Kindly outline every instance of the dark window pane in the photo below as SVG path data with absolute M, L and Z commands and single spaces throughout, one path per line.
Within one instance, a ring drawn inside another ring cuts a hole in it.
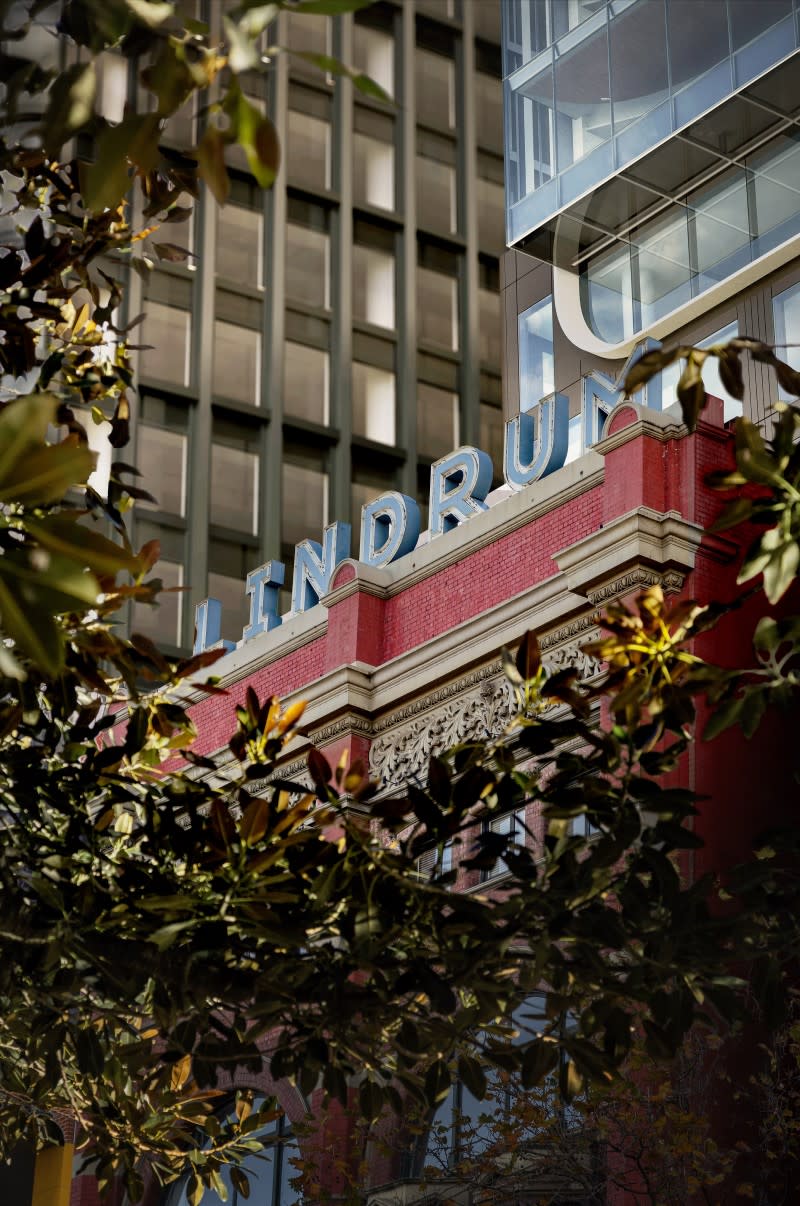
M 729 55 L 728 25 L 724 13 L 724 7 L 716 0 L 670 0 L 667 17 L 668 25 L 668 39 L 673 88 L 677 88 L 697 78 Z
M 282 544 L 293 546 L 307 537 L 319 542 L 324 527 L 327 522 L 328 477 L 321 467 L 307 460 L 303 462 L 291 462 L 286 459 L 282 465 Z
M 457 394 L 419 381 L 417 388 L 417 449 L 420 456 L 436 459 L 454 450 L 459 445 L 459 400 Z
M 607 31 L 604 27 L 556 62 L 555 71 L 556 126 L 559 172 L 590 153 L 610 138 L 611 121 Z
M 212 524 L 252 533 L 257 532 L 258 484 L 258 471 L 259 463 L 257 454 L 244 448 L 213 442 L 212 447 L 210 505 L 210 520 Z
M 287 416 L 291 416 L 326 425 L 329 420 L 329 354 L 323 350 L 288 341 L 284 344 L 284 411 Z
M 212 386 L 215 396 L 224 397 L 258 406 L 260 401 L 261 334 L 257 331 L 217 319 L 214 324 L 214 356 Z
M 286 227 L 286 298 L 320 308 L 327 308 L 329 304 L 329 237 L 326 232 L 312 229 L 289 222 Z
M 732 39 L 734 49 L 738 49 L 792 12 L 792 0 L 734 0 L 730 5 Z
M 613 103 L 615 134 L 619 132 L 661 102 L 667 96 L 668 77 L 663 0 L 641 0 L 610 23 L 611 92 Z
M 241 284 L 257 288 L 262 288 L 263 234 L 263 216 L 260 212 L 233 204 L 228 204 L 217 210 L 217 273 Z

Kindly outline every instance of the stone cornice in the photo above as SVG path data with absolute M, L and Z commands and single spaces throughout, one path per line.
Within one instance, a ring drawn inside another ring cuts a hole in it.
M 637 566 L 653 567 L 661 571 L 666 568 L 674 568 L 685 573 L 694 567 L 697 551 L 705 532 L 699 525 L 686 521 L 676 511 L 663 515 L 646 507 L 640 507 L 612 520 L 600 529 L 556 554 L 554 558 L 565 577 L 569 588 L 588 596 L 590 590 L 620 575 L 620 571 Z

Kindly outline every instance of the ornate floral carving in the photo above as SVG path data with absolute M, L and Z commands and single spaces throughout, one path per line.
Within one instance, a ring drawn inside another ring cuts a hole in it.
M 384 725 L 384 734 L 373 741 L 370 751 L 370 771 L 385 785 L 394 785 L 413 778 L 425 769 L 431 755 L 466 740 L 497 735 L 514 713 L 515 703 L 511 684 L 503 677 L 494 682 L 486 682 L 470 694 L 452 699 L 444 705 L 415 716 L 406 724 L 402 724 L 404 708 L 387 718 L 390 724 L 402 721 L 397 727 Z M 432 697 L 426 697 L 421 703 L 429 703 Z
M 370 751 L 370 772 L 386 787 L 396 786 L 424 772 L 430 756 L 463 741 L 498 736 L 516 713 L 517 705 L 513 687 L 502 673 L 500 661 L 495 661 L 380 719 Z M 548 651 L 543 659 L 549 673 L 574 665 L 584 680 L 597 672 L 597 663 L 589 657 L 573 642 Z M 593 625 L 593 618 L 589 617 L 578 626 L 583 640 Z

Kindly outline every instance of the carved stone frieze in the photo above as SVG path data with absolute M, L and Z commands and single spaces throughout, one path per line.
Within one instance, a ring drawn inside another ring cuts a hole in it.
M 385 787 L 392 787 L 413 779 L 425 771 L 430 757 L 463 741 L 498 737 L 517 711 L 517 700 L 513 686 L 503 674 L 499 659 L 381 718 L 375 725 L 375 734 L 370 751 L 370 772 Z M 588 679 L 598 672 L 597 663 L 582 651 L 578 643 L 574 641 L 553 648 L 553 641 L 543 641 L 545 668 L 551 673 L 575 665 L 581 679 Z M 593 635 L 593 617 L 587 617 L 577 625 L 582 641 Z

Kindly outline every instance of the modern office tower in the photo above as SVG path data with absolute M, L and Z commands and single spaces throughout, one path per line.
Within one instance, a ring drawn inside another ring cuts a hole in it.
M 246 574 L 269 559 L 284 560 L 289 587 L 294 544 L 336 519 L 352 523 L 355 553 L 361 504 L 395 487 L 427 504 L 428 465 L 463 442 L 494 449 L 499 474 L 502 424 L 499 258 L 504 250 L 500 28 L 499 0 L 384 0 L 349 17 L 282 13 L 267 43 L 336 57 L 377 81 L 393 100 L 383 104 L 293 55 L 277 55 L 250 79 L 251 95 L 276 122 L 284 158 L 274 189 L 260 192 L 233 151 L 236 175 L 229 203 L 221 210 L 206 193 L 197 203 L 189 236 L 197 261 L 158 264 L 144 285 L 133 280 L 130 313 L 146 310 L 139 373 L 141 401 L 133 454 L 159 507 L 138 511 L 137 540 L 160 539 L 164 584 L 190 586 L 188 591 L 165 596 L 159 608 L 136 607 L 134 625 L 170 648 L 191 644 L 194 604 L 209 594 L 223 603 L 223 636 L 236 641 L 247 621 Z M 188 110 L 179 127 L 165 133 L 193 139 L 196 117 Z M 215 0 L 200 12 L 219 31 L 223 7 Z M 172 227 L 170 237 L 178 243 L 183 227 Z
M 800 87 L 798 83 L 800 4 L 790 0 L 503 0 L 507 237 L 511 248 L 503 263 L 508 405 L 529 408 L 554 388 L 570 397 L 572 456 L 581 449 L 580 413 L 588 389 L 600 394 L 639 342 L 649 336 L 665 344 L 712 342 L 738 333 L 780 344 L 800 340 Z M 746 362 L 746 408 L 754 419 L 765 420 L 776 397 L 774 379 L 761 365 Z M 727 419 L 742 409 L 723 389 L 709 360 L 706 387 L 725 396 Z M 674 365 L 661 382 L 664 402 L 674 401 L 679 368 Z M 789 348 L 785 355 L 798 365 L 798 348 Z M 647 403 L 662 404 L 651 387 Z

